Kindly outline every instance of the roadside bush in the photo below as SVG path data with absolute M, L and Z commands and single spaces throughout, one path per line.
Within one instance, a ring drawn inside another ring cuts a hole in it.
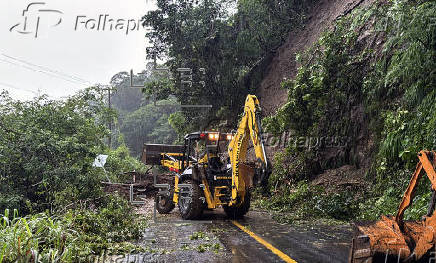
M 49 217 L 44 213 L 34 215 L 21 218 L 18 215 L 18 211 L 14 209 L 14 214 L 11 216 L 9 210 L 6 210 L 0 221 L 0 262 L 31 262 L 38 258 L 42 261 L 47 262 L 51 262 L 55 259 L 59 259 L 66 262 L 71 262 L 75 254 L 79 249 L 83 249 L 84 254 L 91 251 L 86 247 L 78 248 L 76 241 L 79 237 L 78 233 L 73 230 L 67 229 L 65 224 L 61 220 Z
M 147 167 L 136 158 L 132 157 L 129 150 L 125 144 L 123 144 L 116 149 L 109 151 L 107 162 L 105 166 L 105 170 L 109 173 L 114 180 L 117 180 L 122 173 L 132 171 L 136 171 L 140 173 L 145 173 Z
M 139 236 L 146 223 L 135 215 L 127 202 L 117 197 L 108 198 L 108 203 L 105 208 L 93 210 L 71 210 L 61 216 L 50 216 L 46 213 L 42 213 L 20 217 L 15 209 L 12 215 L 8 209 L 4 213 L 0 218 L 0 262 L 35 262 L 38 258 L 39 262 L 88 262 L 92 255 L 97 256 L 104 254 L 116 255 L 134 252 L 143 252 L 144 248 L 139 247 L 127 241 L 136 240 Z
M 0 210 L 18 208 L 21 214 L 38 213 L 48 209 L 52 211 L 59 210 L 64 210 L 65 206 L 72 208 L 77 208 L 79 203 L 92 203 L 98 205 L 103 196 L 101 181 L 107 181 L 106 176 L 116 181 L 123 172 L 135 170 L 139 172 L 144 172 L 146 167 L 130 155 L 127 147 L 123 144 L 114 150 L 107 149 L 104 140 L 108 134 L 105 120 L 114 114 L 104 106 L 104 99 L 97 89 L 88 89 L 63 101 L 52 101 L 43 96 L 32 101 L 20 102 L 12 99 L 5 93 L 0 94 Z M 99 154 L 109 154 L 105 170 L 92 166 L 95 158 Z
M 381 215 L 396 215 L 397 211 L 414 169 L 408 169 L 400 170 L 396 167 L 389 168 L 382 166 L 382 170 L 377 173 L 384 176 L 377 179 L 370 194 L 372 194 L 359 204 L 360 214 L 356 217 L 360 220 L 378 220 Z M 422 216 L 426 215 L 431 196 L 431 186 L 430 182 L 426 176 L 422 176 L 415 192 L 415 197 L 412 202 L 412 205 L 405 211 L 404 218 L 406 220 L 420 220 Z
M 9 97 L 7 93 L 0 94 L 0 163 L 1 175 L 0 192 L 6 196 L 12 196 L 11 202 L 2 202 L 0 209 L 11 208 L 19 208 L 21 215 L 31 212 L 40 212 L 46 209 L 54 209 L 56 205 L 61 205 L 60 199 L 56 200 L 56 193 L 70 189 L 77 189 L 77 191 L 72 191 L 70 196 L 79 199 L 94 199 L 100 197 L 99 184 L 103 177 L 103 171 L 92 166 L 95 156 L 105 150 L 103 138 L 108 134 L 104 120 L 112 112 L 107 112 L 98 89 L 88 89 L 64 101 L 52 101 L 43 96 L 31 101 L 15 101 Z
M 92 237 L 98 237 L 98 243 L 107 242 L 107 243 L 127 241 L 139 238 L 141 232 L 140 232 L 142 225 L 133 223 L 139 221 L 132 208 L 125 199 L 115 196 L 111 197 L 107 199 L 107 203 L 98 210 L 73 210 L 68 212 L 65 216 L 71 218 L 73 228 L 81 231 L 87 234 L 90 238 L 89 242 L 93 243 Z

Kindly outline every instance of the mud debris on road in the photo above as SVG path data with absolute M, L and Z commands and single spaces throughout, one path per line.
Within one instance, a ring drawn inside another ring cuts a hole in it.
M 143 254 L 126 256 L 123 262 L 233 262 L 286 262 L 273 251 L 242 230 L 229 220 L 223 210 L 206 211 L 199 221 L 182 221 L 176 208 L 172 213 L 165 215 L 157 214 L 156 221 L 153 220 L 153 212 L 154 204 L 152 199 L 147 199 L 146 204 L 138 209 L 138 214 L 150 220 L 149 226 L 138 243 L 150 252 Z M 307 226 L 303 225 L 295 226 L 275 222 L 267 212 L 256 210 L 250 212 L 242 219 L 236 222 L 291 259 L 287 262 L 348 262 L 349 241 L 351 237 L 351 227 L 347 225 L 332 226 L 328 225 Z

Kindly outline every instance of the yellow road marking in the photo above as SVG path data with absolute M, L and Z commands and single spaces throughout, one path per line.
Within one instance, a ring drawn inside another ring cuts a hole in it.
M 246 233 L 248 234 L 258 242 L 260 243 L 270 250 L 275 254 L 281 258 L 283 260 L 288 263 L 297 263 L 296 261 L 291 258 L 287 255 L 282 252 L 266 241 L 262 238 L 256 235 L 256 234 L 249 230 L 245 227 L 237 222 L 232 220 L 231 222 L 236 226 Z

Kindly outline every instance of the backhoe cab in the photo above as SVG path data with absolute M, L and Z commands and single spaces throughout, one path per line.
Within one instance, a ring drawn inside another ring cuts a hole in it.
M 157 194 L 155 200 L 158 213 L 170 213 L 177 203 L 182 219 L 195 219 L 200 217 L 204 209 L 214 209 L 222 206 L 228 216 L 232 218 L 240 218 L 249 211 L 251 195 L 249 189 L 258 184 L 266 185 L 271 170 L 261 137 L 260 114 L 259 102 L 255 96 L 249 94 L 245 104 L 243 116 L 236 133 L 223 133 L 212 131 L 191 133 L 185 136 L 183 146 L 165 145 L 145 145 L 142 159 L 145 164 L 154 165 L 160 165 L 166 167 L 175 174 L 174 186 L 167 192 Z M 254 148 L 258 163 L 252 165 L 245 163 L 248 144 L 250 137 Z

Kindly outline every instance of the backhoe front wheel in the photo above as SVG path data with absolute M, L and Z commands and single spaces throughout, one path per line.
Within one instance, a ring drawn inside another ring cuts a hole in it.
M 247 213 L 248 213 L 250 206 L 251 196 L 250 191 L 247 190 L 244 200 L 239 206 L 225 206 L 223 207 L 226 214 L 229 218 L 233 219 L 237 219 L 241 218 Z
M 184 187 L 184 189 L 180 188 L 178 205 L 180 213 L 183 219 L 188 220 L 198 219 L 202 215 L 204 208 L 204 193 L 202 189 L 198 184 L 191 180 L 185 180 L 182 184 L 186 185 L 190 185 L 190 187 Z

